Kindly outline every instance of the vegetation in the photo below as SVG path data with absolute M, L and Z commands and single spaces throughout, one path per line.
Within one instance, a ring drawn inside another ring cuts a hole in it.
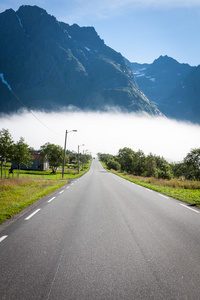
M 84 164 L 84 169 L 80 171 L 79 175 L 77 170 L 73 168 L 73 169 L 66 168 L 64 175 L 64 180 L 62 180 L 62 173 L 59 169 L 56 174 L 49 171 L 35 171 L 21 170 L 19 178 L 18 176 L 18 171 L 14 172 L 11 178 L 0 180 L 0 224 L 4 221 L 20 211 L 35 201 L 59 188 L 64 185 L 65 185 L 68 179 L 73 179 L 81 176 L 90 169 L 90 163 Z M 6 175 L 8 176 L 9 166 L 6 169 Z
M 23 137 L 15 144 L 8 130 L 2 129 L 0 132 L 0 151 L 1 171 L 0 190 L 0 223 L 1 223 L 34 202 L 36 200 L 50 193 L 65 184 L 66 184 L 66 180 L 79 177 L 90 169 L 91 155 L 80 155 L 80 159 L 82 162 L 82 168 L 78 173 L 78 166 L 77 153 L 67 151 L 66 158 L 66 164 L 64 172 L 64 176 L 62 179 L 62 171 L 63 151 L 62 147 L 53 144 L 47 143 L 40 148 L 40 152 L 44 159 L 48 158 L 51 170 L 44 171 L 22 170 L 21 168 L 22 164 L 30 168 L 32 157 L 30 153 L 31 148 L 25 143 Z M 12 174 L 10 174 L 11 164 L 13 162 L 18 165 L 18 170 L 12 170 Z M 3 179 L 3 166 L 4 168 L 5 179 Z
M 1 180 L 0 183 L 0 223 L 1 223 L 15 214 L 19 212 L 26 207 L 42 197 L 52 192 L 60 187 L 67 182 L 59 182 L 52 180 L 34 179 L 30 177 L 23 177 L 19 178 L 17 177 L 9 180 L 5 179 Z
M 40 151 L 44 159 L 48 160 L 50 168 L 51 168 L 53 173 L 56 173 L 58 167 L 62 164 L 63 158 L 63 154 L 64 154 L 63 150 L 61 146 L 48 143 L 44 144 L 46 145 L 41 146 Z
M 200 149 L 192 149 L 190 153 L 188 153 L 183 162 L 179 163 L 169 163 L 162 157 L 156 155 L 150 154 L 146 156 L 141 149 L 136 152 L 129 148 L 125 147 L 125 148 L 119 150 L 118 155 L 114 156 L 109 154 L 103 154 L 99 153 L 98 155 L 101 161 L 105 163 L 108 169 L 119 170 L 123 172 L 137 176 L 150 177 L 161 179 L 166 179 L 170 180 L 174 178 L 179 178 L 182 180 L 200 180 Z
M 32 155 L 31 157 L 29 146 L 24 142 L 24 138 L 21 137 L 19 141 L 15 144 L 13 146 L 13 152 L 11 157 L 13 160 L 13 162 L 17 164 L 18 168 L 18 175 L 19 177 L 20 170 L 22 165 L 28 166 L 32 164 L 31 163 Z
M 1 180 L 3 177 L 3 164 L 11 160 L 12 155 L 13 151 L 13 140 L 8 130 L 6 129 L 2 129 L 0 132 L 0 152 L 1 170 Z
M 114 156 L 109 154 L 98 154 L 99 157 L 104 166 L 109 170 L 122 177 L 135 183 L 167 195 L 194 205 L 200 206 L 200 149 L 193 149 L 187 155 L 183 162 L 170 164 L 162 157 L 151 154 L 146 156 L 141 150 L 135 152 L 131 149 L 126 147 L 119 150 L 118 155 Z

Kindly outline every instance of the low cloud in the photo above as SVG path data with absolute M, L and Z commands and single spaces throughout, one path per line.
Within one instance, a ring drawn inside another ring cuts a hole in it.
M 85 146 L 81 147 L 81 151 L 88 149 L 94 155 L 99 152 L 104 153 L 117 154 L 119 149 L 125 147 L 129 147 L 135 151 L 142 149 L 146 155 L 151 153 L 162 156 L 170 161 L 181 161 L 192 148 L 199 148 L 200 126 L 188 123 L 179 122 L 165 118 L 141 116 L 141 115 L 130 113 L 111 112 L 107 113 L 95 112 L 68 111 L 66 112 L 55 113 L 33 112 L 32 113 L 26 112 L 10 116 L 6 115 L 0 118 L 0 129 L 5 128 L 9 130 L 15 142 L 22 136 L 28 145 L 37 149 L 42 145 L 48 142 L 64 146 L 65 131 L 77 130 L 77 132 L 69 132 L 67 138 L 67 149 L 77 151 L 79 145 L 85 144 Z

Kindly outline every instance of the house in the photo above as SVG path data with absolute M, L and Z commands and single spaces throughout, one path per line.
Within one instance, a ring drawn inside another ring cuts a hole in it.
M 40 171 L 49 170 L 49 163 L 48 161 L 43 159 L 43 158 L 39 152 L 40 151 L 30 151 L 31 155 L 34 158 L 31 160 L 32 164 L 30 164 L 30 166 L 21 165 L 21 170 L 29 170 Z M 18 169 L 18 166 L 12 162 L 11 169 Z

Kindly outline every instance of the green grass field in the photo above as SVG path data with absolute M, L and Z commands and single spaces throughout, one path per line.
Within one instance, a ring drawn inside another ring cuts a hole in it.
M 73 179 L 81 176 L 89 170 L 91 164 L 85 164 L 84 170 L 80 170 L 79 175 L 77 169 L 66 169 L 64 173 L 64 177 L 62 180 L 62 174 L 61 170 L 56 173 L 58 174 L 52 174 L 51 171 L 20 171 L 20 175 L 19 178 L 16 169 L 13 174 L 8 174 L 8 167 L 6 173 L 8 178 L 0 180 L 0 224 L 25 208 L 29 205 L 33 204 L 37 200 L 45 196 L 66 184 L 69 179 Z

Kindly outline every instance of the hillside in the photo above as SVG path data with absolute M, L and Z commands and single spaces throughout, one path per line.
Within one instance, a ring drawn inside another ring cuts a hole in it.
M 45 10 L 35 6 L 21 6 L 17 12 L 11 9 L 7 10 L 0 14 L 0 101 L 0 112 L 10 113 L 23 108 L 22 103 L 17 100 L 13 93 L 30 109 L 34 109 L 50 111 L 56 111 L 71 106 L 81 109 L 104 110 L 110 107 L 118 107 L 125 111 L 141 111 L 151 115 L 160 115 L 161 113 L 154 104 L 150 102 L 146 96 L 140 91 L 134 79 L 132 72 L 121 54 L 108 47 L 98 35 L 93 27 L 80 27 L 75 24 L 71 26 L 62 22 L 57 21 L 55 17 L 48 14 Z
M 200 123 L 200 66 L 196 67 L 192 67 L 187 64 L 180 64 L 174 59 L 167 56 L 161 56 L 151 64 L 128 63 L 133 73 L 138 86 L 149 99 L 154 102 L 161 111 L 168 117 L 183 120 L 192 121 L 190 122 Z

